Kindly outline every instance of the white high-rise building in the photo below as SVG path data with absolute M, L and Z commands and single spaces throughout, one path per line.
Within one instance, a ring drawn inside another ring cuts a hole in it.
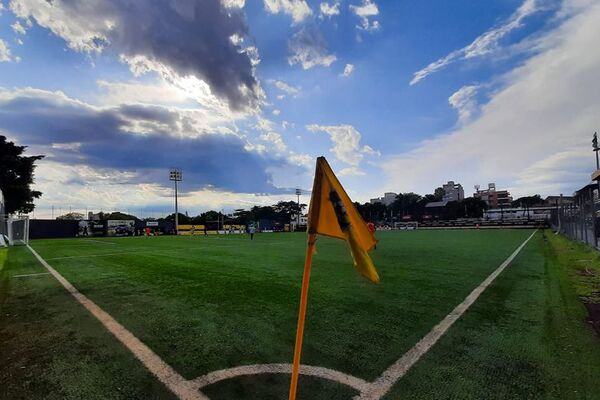
M 446 202 L 455 201 L 462 201 L 464 198 L 464 191 L 462 185 L 453 181 L 447 181 L 449 182 L 441 186 L 444 191 L 444 195 L 441 201 L 448 201 Z

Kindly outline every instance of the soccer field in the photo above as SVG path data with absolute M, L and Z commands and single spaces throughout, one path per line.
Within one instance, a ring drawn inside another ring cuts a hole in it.
M 292 361 L 306 234 L 258 234 L 252 242 L 247 236 L 147 237 L 31 241 L 31 248 L 80 292 L 118 322 L 184 380 L 178 383 L 208 399 L 286 399 L 290 376 L 285 368 Z M 379 246 L 371 254 L 381 277 L 381 285 L 372 285 L 355 273 L 345 242 L 319 237 L 313 265 L 302 364 L 317 367 L 305 370 L 299 381 L 298 399 L 350 399 L 375 381 L 439 323 L 532 235 L 533 230 L 498 230 L 378 232 Z M 569 281 L 569 273 L 560 265 L 544 232 L 538 231 L 503 271 L 445 334 L 384 394 L 383 399 L 505 399 L 509 398 L 600 399 L 600 342 L 585 322 L 585 311 Z M 162 383 L 50 274 L 24 245 L 0 253 L 0 398 L 101 399 L 176 399 L 176 395 Z

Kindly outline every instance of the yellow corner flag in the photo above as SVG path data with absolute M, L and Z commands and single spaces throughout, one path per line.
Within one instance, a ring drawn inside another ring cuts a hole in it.
M 315 176 L 309 210 L 308 227 L 308 239 L 302 284 L 296 339 L 289 396 L 289 400 L 295 400 L 299 373 L 309 283 L 312 261 L 317 233 L 324 235 L 345 240 L 349 245 L 355 268 L 365 277 L 373 283 L 379 283 L 379 277 L 371 259 L 367 252 L 373 248 L 377 242 L 341 185 L 324 157 L 317 158 Z
M 308 229 L 308 234 L 320 234 L 344 240 L 349 244 L 355 267 L 362 275 L 374 283 L 379 283 L 379 278 L 374 266 L 367 252 L 377 244 L 376 240 L 338 180 L 324 157 L 318 157 L 317 162 L 312 194 L 309 210 Z

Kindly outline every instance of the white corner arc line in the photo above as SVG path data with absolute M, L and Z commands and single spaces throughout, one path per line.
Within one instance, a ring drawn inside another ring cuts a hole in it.
M 27 245 L 28 248 L 36 258 L 62 285 L 66 290 L 98 320 L 128 349 L 137 357 L 139 361 L 159 379 L 167 387 L 182 400 L 208 400 L 208 398 L 197 389 L 191 382 L 186 380 L 167 364 L 155 353 L 148 347 L 112 317 L 79 291 L 68 281 L 46 262 L 34 249 Z
M 220 381 L 240 376 L 262 374 L 290 374 L 292 370 L 292 365 L 284 363 L 276 364 L 260 364 L 240 366 L 211 372 L 193 380 L 199 389 Z M 325 379 L 349 386 L 360 392 L 362 392 L 368 388 L 370 383 L 362 379 L 334 370 L 322 367 L 305 365 L 301 365 L 300 372 L 303 375 L 313 376 Z
M 470 307 L 491 283 L 495 280 L 520 252 L 535 234 L 537 230 L 536 230 L 494 271 L 457 306 L 439 323 L 425 336 L 398 360 L 392 365 L 364 391 L 354 399 L 358 400 L 377 400 L 384 396 L 400 378 L 402 378 L 409 370 L 445 333 Z

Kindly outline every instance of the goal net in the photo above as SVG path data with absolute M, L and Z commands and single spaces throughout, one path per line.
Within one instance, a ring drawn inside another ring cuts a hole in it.
M 7 233 L 8 241 L 9 245 L 24 245 L 28 244 L 29 238 L 29 216 L 9 216 L 7 219 Z
M 418 229 L 418 222 L 396 222 L 394 225 L 395 229 L 402 230 L 413 230 Z

